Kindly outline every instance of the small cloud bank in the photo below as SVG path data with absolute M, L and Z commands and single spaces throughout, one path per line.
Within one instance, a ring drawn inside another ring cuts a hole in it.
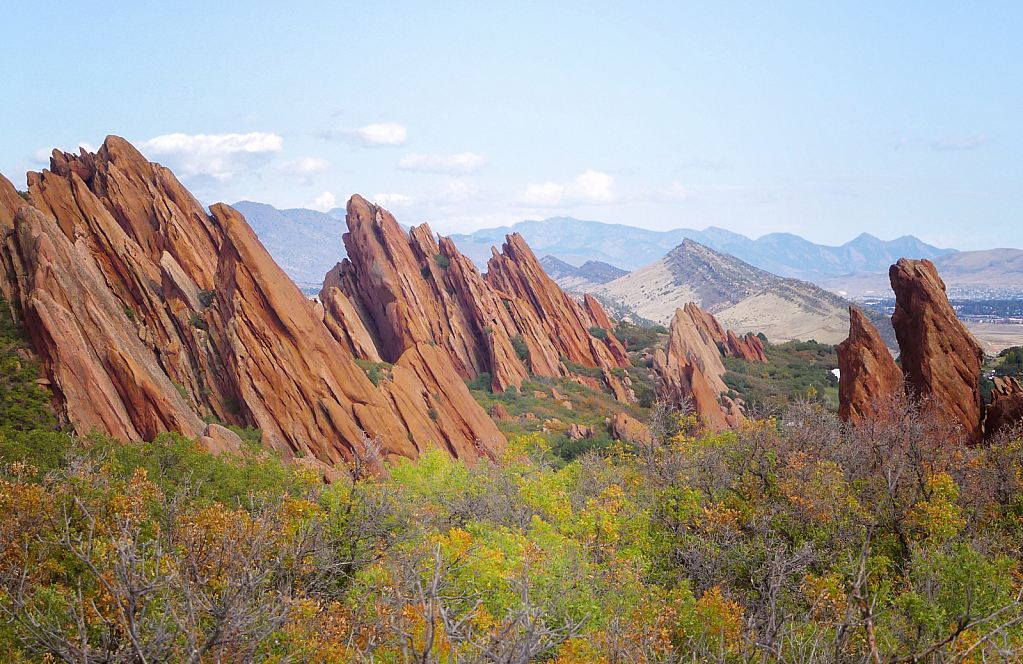
M 593 170 L 589 170 L 564 185 L 549 182 L 542 184 L 528 184 L 517 200 L 522 206 L 543 208 L 550 207 L 566 207 L 578 205 L 599 205 L 615 203 L 621 199 L 613 176 Z
M 138 144 L 139 149 L 150 158 L 154 157 L 165 161 L 180 177 L 207 176 L 221 182 L 229 181 L 237 174 L 263 165 L 283 150 L 283 138 L 277 134 L 255 132 L 246 134 L 189 135 L 178 133 L 160 136 Z
M 479 193 L 479 187 L 475 182 L 456 178 L 450 178 L 427 190 L 414 195 L 409 195 L 397 193 L 381 193 L 369 197 L 376 204 L 384 207 L 407 208 L 415 207 L 442 208 L 447 208 L 464 205 L 477 200 Z
M 318 132 L 318 136 L 325 140 L 344 142 L 354 146 L 369 147 L 392 147 L 405 145 L 408 141 L 407 127 L 399 123 L 390 122 L 367 125 L 359 129 L 349 129 L 325 130 Z
M 937 139 L 930 146 L 935 150 L 941 151 L 960 150 L 970 150 L 982 146 L 988 142 L 986 135 L 979 135 L 945 136 Z
M 454 175 L 465 175 L 479 171 L 486 163 L 486 158 L 470 152 L 447 155 L 425 155 L 413 153 L 403 156 L 398 163 L 398 169 L 406 171 Z
M 408 139 L 406 127 L 398 123 L 383 123 L 368 125 L 359 129 L 357 133 L 365 145 L 370 147 L 393 146 L 400 146 L 406 144 Z
M 301 157 L 283 162 L 277 166 L 277 170 L 282 174 L 305 178 L 328 171 L 330 167 L 330 163 L 326 158 L 312 157 Z
M 325 191 L 323 194 L 316 198 L 314 204 L 314 209 L 325 211 L 335 208 L 337 200 L 335 195 L 329 191 Z

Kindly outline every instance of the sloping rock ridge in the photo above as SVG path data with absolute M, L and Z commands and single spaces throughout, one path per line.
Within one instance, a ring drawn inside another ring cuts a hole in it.
M 884 399 L 903 393 L 903 375 L 876 329 L 857 307 L 850 305 L 850 336 L 837 347 L 837 352 L 840 372 L 839 385 L 839 416 L 844 420 L 858 421 L 876 414 Z
M 939 411 L 960 427 L 968 440 L 975 443 L 983 439 L 983 405 L 979 385 L 984 352 L 963 323 L 959 321 L 945 293 L 945 286 L 931 261 L 902 258 L 888 272 L 896 298 L 896 307 L 891 319 L 901 349 L 902 367 L 907 384 L 919 396 L 933 399 L 940 406 Z
M 658 378 L 657 392 L 660 399 L 677 404 L 687 398 L 695 411 L 713 431 L 734 428 L 742 422 L 741 410 L 737 404 L 724 394 L 728 389 L 722 379 L 726 370 L 721 356 L 732 356 L 754 361 L 766 361 L 762 345 L 757 337 L 749 335 L 740 341 L 731 330 L 726 332 L 712 315 L 691 302 L 677 310 L 669 328 L 669 338 L 666 348 L 655 352 L 654 365 Z
M 519 387 L 530 373 L 548 377 L 568 377 L 571 364 L 601 369 L 608 387 L 621 401 L 635 400 L 633 393 L 611 372 L 629 365 L 624 346 L 610 334 L 599 340 L 590 330 L 608 325 L 608 317 L 598 303 L 583 307 L 565 293 L 545 274 L 538 260 L 519 235 L 509 235 L 500 253 L 495 248 L 485 276 L 446 238 L 437 239 L 426 223 L 405 232 L 389 212 L 355 195 L 347 205 L 348 232 L 343 236 L 348 256 L 327 275 L 321 296 L 330 330 L 347 330 L 337 339 L 363 359 L 371 359 L 365 340 L 373 341 L 378 357 L 392 363 L 414 344 L 426 344 L 444 350 L 460 377 L 473 380 L 488 374 L 494 391 L 502 392 L 512 386 Z
M 376 386 L 354 359 L 378 360 L 376 337 L 361 322 L 360 304 L 336 297 L 315 308 L 272 260 L 240 213 L 220 203 L 207 212 L 167 169 L 149 162 L 125 140 L 111 135 L 96 153 L 53 153 L 49 170 L 29 174 L 27 203 L 0 175 L 0 226 L 2 230 L 3 292 L 27 325 L 58 405 L 79 432 L 99 431 L 124 440 L 150 439 L 167 430 L 219 444 L 201 418 L 263 429 L 264 444 L 325 470 L 379 447 L 382 454 L 413 458 L 432 445 L 469 459 L 500 453 L 506 442 L 468 390 L 450 358 L 413 327 L 398 345 L 391 340 L 389 377 Z
M 1016 393 L 1008 383 L 994 393 L 995 399 L 1001 401 L 985 428 L 985 411 L 979 385 L 983 356 L 981 347 L 957 316 L 946 295 L 945 285 L 931 260 L 901 259 L 889 268 L 889 276 L 896 299 L 896 307 L 891 319 L 901 353 L 901 372 L 883 347 L 883 340 L 858 309 L 850 308 L 850 336 L 838 348 L 840 367 L 840 417 L 855 421 L 875 414 L 871 403 L 887 395 L 905 393 L 923 399 L 932 405 L 935 415 L 958 427 L 968 442 L 979 443 L 988 434 L 1008 423 L 1015 408 Z

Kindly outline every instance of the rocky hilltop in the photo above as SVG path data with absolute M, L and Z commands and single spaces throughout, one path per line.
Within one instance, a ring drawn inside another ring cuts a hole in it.
M 53 153 L 49 170 L 29 174 L 27 202 L 0 176 L 0 224 L 3 230 L 4 294 L 27 325 L 58 410 L 81 434 L 96 430 L 124 440 L 149 439 L 172 430 L 204 441 L 211 449 L 231 445 L 229 430 L 205 425 L 204 418 L 262 429 L 264 444 L 327 469 L 366 451 L 367 441 L 377 440 L 384 454 L 413 457 L 428 446 L 438 446 L 461 458 L 499 453 L 506 443 L 491 419 L 473 399 L 447 354 L 428 343 L 410 343 L 388 357 L 393 363 L 388 379 L 376 386 L 324 322 L 324 310 L 314 307 L 273 261 L 239 212 L 219 203 L 206 212 L 167 169 L 149 162 L 125 140 L 110 136 L 96 153 Z
M 687 239 L 661 260 L 606 284 L 594 287 L 594 292 L 626 307 L 642 317 L 667 325 L 679 306 L 691 301 L 712 314 L 723 324 L 739 333 L 762 332 L 773 342 L 781 343 L 795 339 L 814 340 L 824 343 L 838 343 L 844 338 L 848 327 L 848 311 L 849 302 L 808 282 L 779 277 L 731 256 Z M 865 312 L 872 317 L 889 346 L 895 346 L 895 336 L 883 314 Z
M 669 339 L 665 349 L 655 351 L 654 368 L 658 376 L 657 392 L 660 399 L 675 404 L 687 399 L 690 405 L 712 431 L 734 428 L 742 422 L 740 407 L 723 393 L 728 390 L 722 379 L 726 371 L 721 358 L 727 356 L 757 362 L 767 362 L 761 340 L 749 333 L 742 340 L 730 330 L 725 332 L 714 316 L 691 302 L 677 310 L 669 329 Z

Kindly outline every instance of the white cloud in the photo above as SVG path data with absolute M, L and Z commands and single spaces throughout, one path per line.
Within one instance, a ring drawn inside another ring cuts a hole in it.
M 314 208 L 326 211 L 336 206 L 336 196 L 332 193 L 326 190 L 323 194 L 315 199 Z
M 528 207 L 555 207 L 587 204 L 592 205 L 599 205 L 617 202 L 620 198 L 614 178 L 608 174 L 592 170 L 588 170 L 573 180 L 563 185 L 550 182 L 541 185 L 529 183 L 518 198 L 519 203 Z
M 361 138 L 364 144 L 371 147 L 384 146 L 399 146 L 407 143 L 407 132 L 406 127 L 398 123 L 385 123 L 368 125 L 359 129 L 358 134 Z
M 425 155 L 413 153 L 403 156 L 397 164 L 400 170 L 455 175 L 461 175 L 473 173 L 481 169 L 485 164 L 487 160 L 483 157 L 470 152 L 447 155 Z
M 684 200 L 690 196 L 692 192 L 692 188 L 677 181 L 674 181 L 660 192 L 662 198 L 669 200 L 678 201 Z
M 619 196 L 613 177 L 608 174 L 591 170 L 588 170 L 566 186 L 565 191 L 566 198 L 573 202 L 588 204 L 605 204 L 612 203 L 618 200 Z
M 532 207 L 555 207 L 561 205 L 565 190 L 565 187 L 548 181 L 546 184 L 539 185 L 535 184 L 527 184 L 526 188 L 519 197 L 519 201 L 524 205 Z
M 382 193 L 371 196 L 371 200 L 376 204 L 384 207 L 391 206 L 405 206 L 410 205 L 413 201 L 413 197 L 401 194 L 393 193 Z
M 464 205 L 476 201 L 480 190 L 475 182 L 459 178 L 449 178 L 426 191 L 413 195 L 409 195 L 394 193 L 383 193 L 372 196 L 371 200 L 378 205 L 410 208 L 415 207 L 421 209 L 429 208 L 436 209 L 447 209 Z
M 301 178 L 306 184 L 311 184 L 313 176 L 328 171 L 330 167 L 330 163 L 326 158 L 312 157 L 300 157 L 295 159 L 289 160 L 281 163 L 276 167 L 279 172 L 285 175 Z
M 180 176 L 209 176 L 221 182 L 229 181 L 238 173 L 263 165 L 284 149 L 282 136 L 270 133 L 253 132 L 248 134 L 189 135 L 177 133 L 157 137 L 139 144 L 139 149 L 149 157 L 155 157 L 164 160 Z
M 967 150 L 976 148 L 988 142 L 988 138 L 984 135 L 962 135 L 958 136 L 948 136 L 940 137 L 932 143 L 932 148 L 939 151 L 956 150 Z

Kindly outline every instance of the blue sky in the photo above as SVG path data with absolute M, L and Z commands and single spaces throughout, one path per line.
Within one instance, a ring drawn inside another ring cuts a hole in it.
M 168 165 L 204 201 L 252 199 L 284 207 L 330 207 L 356 192 L 382 203 L 405 223 L 427 222 L 445 234 L 557 215 L 653 228 L 721 226 L 754 237 L 779 230 L 820 242 L 839 245 L 866 231 L 887 240 L 908 233 L 940 245 L 969 250 L 1023 244 L 1023 2 L 587 2 L 207 2 L 18 2 L 5 9 L 5 44 L 0 53 L 4 99 L 0 106 L 0 170 L 22 188 L 24 171 L 45 167 L 48 149 L 100 144 L 107 133 L 125 136 L 151 159 Z

